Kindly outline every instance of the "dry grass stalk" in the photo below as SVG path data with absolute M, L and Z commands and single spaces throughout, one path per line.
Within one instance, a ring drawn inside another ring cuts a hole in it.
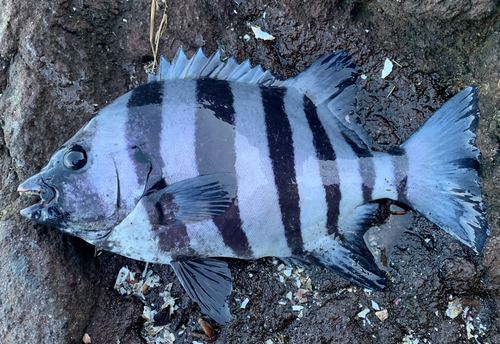
M 158 65 L 157 56 L 159 41 L 166 29 L 168 17 L 166 11 L 168 6 L 165 0 L 162 19 L 158 28 L 155 35 L 154 33 L 155 21 L 155 16 L 156 10 L 160 8 L 160 5 L 156 2 L 159 0 L 152 0 L 151 8 L 150 23 L 150 42 L 153 54 L 154 60 L 153 64 L 151 67 L 151 71 L 153 74 L 155 69 Z

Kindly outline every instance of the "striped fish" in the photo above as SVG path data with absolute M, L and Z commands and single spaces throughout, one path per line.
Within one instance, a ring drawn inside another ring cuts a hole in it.
M 375 152 L 355 112 L 357 69 L 344 51 L 327 54 L 294 78 L 282 80 L 246 61 L 240 65 L 232 58 L 221 61 L 219 51 L 208 58 L 200 50 L 189 60 L 181 48 L 171 64 L 162 58 L 157 75 L 151 75 L 147 83 L 122 96 L 103 109 L 74 136 L 57 150 L 44 168 L 19 186 L 20 193 L 37 193 L 41 202 L 23 210 L 21 214 L 36 222 L 58 227 L 99 247 L 138 260 L 171 265 L 189 295 L 212 318 L 223 324 L 230 320 L 229 299 L 232 291 L 231 276 L 226 263 L 213 258 L 222 257 L 253 259 L 270 256 L 289 257 L 326 267 L 360 286 L 383 289 L 385 281 L 363 239 L 378 209 L 375 200 L 388 199 L 400 202 L 416 210 L 467 246 L 480 253 L 490 232 L 478 177 L 479 152 L 475 145 L 475 130 L 479 116 L 476 86 L 468 87 L 452 98 L 402 145 L 388 152 Z

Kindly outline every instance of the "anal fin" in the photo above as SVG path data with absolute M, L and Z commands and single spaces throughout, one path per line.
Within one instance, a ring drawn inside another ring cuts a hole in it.
M 367 203 L 355 208 L 344 220 L 339 223 L 339 233 L 344 246 L 348 249 L 359 254 L 371 254 L 364 241 L 364 235 L 371 226 L 374 221 L 379 205 L 376 203 Z
M 221 324 L 226 324 L 230 319 L 230 312 L 229 305 L 232 292 L 232 285 L 231 274 L 226 262 L 215 259 L 211 259 L 193 258 L 195 259 L 175 260 L 170 263 L 184 288 L 192 300 L 198 303 L 202 311 Z
M 363 237 L 365 232 L 369 229 L 378 208 L 378 204 L 365 204 L 356 208 L 345 220 L 340 223 L 339 229 L 340 237 L 327 236 L 315 243 L 315 248 L 309 251 L 306 259 L 317 265 L 329 268 L 336 273 L 354 283 L 360 286 L 372 289 L 383 290 L 385 287 L 385 275 L 378 267 L 371 252 L 366 245 Z

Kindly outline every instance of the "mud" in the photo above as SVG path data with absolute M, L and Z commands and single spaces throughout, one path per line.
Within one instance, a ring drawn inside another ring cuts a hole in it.
M 375 343 L 423 342 L 442 343 L 473 342 L 500 343 L 499 295 L 500 287 L 500 168 L 498 127 L 500 123 L 500 12 L 496 0 L 456 1 L 263 1 L 259 0 L 191 1 L 169 0 L 167 29 L 162 37 L 159 52 L 170 60 L 181 44 L 190 56 L 200 45 L 208 55 L 218 48 L 242 61 L 247 58 L 286 77 L 293 76 L 324 54 L 344 48 L 360 68 L 358 110 L 377 150 L 386 150 L 402 142 L 463 85 L 478 84 L 481 112 L 477 141 L 482 153 L 483 189 L 489 210 L 492 235 L 481 258 L 416 214 L 392 251 L 386 266 L 390 277 L 385 292 L 366 291 L 323 269 L 291 265 L 292 276 L 282 283 L 282 262 L 271 258 L 252 262 L 228 260 L 234 279 L 233 319 L 224 327 L 211 322 L 217 333 L 216 343 Z M 0 221 L 0 335 L 4 343 L 80 343 L 87 332 L 94 343 L 143 343 L 141 336 L 143 303 L 136 297 L 125 298 L 112 288 L 121 266 L 144 268 L 144 264 L 108 253 L 97 254 L 92 246 L 54 229 L 33 224 L 20 217 L 19 210 L 34 201 L 19 198 L 15 191 L 18 183 L 45 165 L 53 151 L 71 136 L 101 107 L 147 80 L 142 66 L 152 58 L 149 40 L 150 1 L 63 0 L 31 2 L 0 0 L 0 170 L 1 176 Z M 192 343 L 189 330 L 198 330 L 197 319 L 202 315 L 197 305 L 188 298 L 169 267 L 152 266 L 165 284 L 173 282 L 171 294 L 179 299 L 169 327 L 180 343 Z M 293 310 L 288 291 L 295 295 L 301 278 L 310 280 L 311 289 L 301 300 L 302 312 Z M 247 24 L 257 25 L 277 38 L 272 41 L 256 40 Z M 398 63 L 386 79 L 379 78 L 386 57 Z M 160 287 L 148 294 L 148 301 L 159 304 Z M 453 319 L 449 302 L 461 305 L 462 312 Z M 373 300 L 380 310 L 387 310 L 387 320 L 379 319 Z M 249 301 L 244 309 L 240 305 L 247 297 Z M 364 318 L 358 314 L 368 308 Z

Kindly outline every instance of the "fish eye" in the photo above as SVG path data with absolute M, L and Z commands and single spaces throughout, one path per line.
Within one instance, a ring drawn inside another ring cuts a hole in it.
M 79 145 L 75 145 L 70 148 L 70 149 L 65 155 L 63 160 L 66 167 L 72 170 L 78 170 L 82 168 L 86 165 L 87 161 L 87 154 L 85 150 L 80 146 Z

